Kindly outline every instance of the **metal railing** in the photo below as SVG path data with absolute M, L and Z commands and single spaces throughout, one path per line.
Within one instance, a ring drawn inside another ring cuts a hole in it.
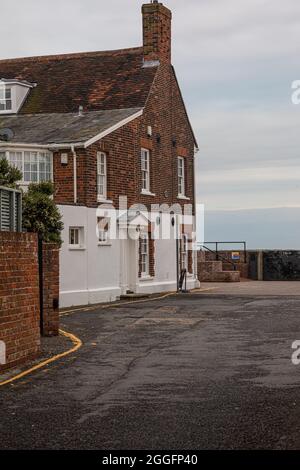
M 22 232 L 22 195 L 21 191 L 0 186 L 0 231 Z
M 218 255 L 216 258 L 216 261 L 220 261 L 220 260 L 232 265 L 234 269 L 234 271 L 237 271 L 237 263 L 236 263 L 231 260 L 230 260 L 219 254 Z M 216 255 L 216 252 L 213 250 L 212 250 L 206 246 L 202 244 L 201 243 L 201 247 L 210 252 Z
M 215 253 L 216 257 L 216 261 L 220 261 L 218 260 L 223 257 L 220 253 L 220 245 L 243 245 L 244 263 L 248 262 L 247 261 L 247 242 L 243 241 L 220 241 L 216 242 L 210 242 L 198 243 L 198 248 L 201 249 L 201 246 L 211 252 Z M 207 245 L 213 245 L 215 246 L 215 250 L 213 250 L 207 247 Z M 227 263 L 228 262 L 230 260 L 226 259 Z

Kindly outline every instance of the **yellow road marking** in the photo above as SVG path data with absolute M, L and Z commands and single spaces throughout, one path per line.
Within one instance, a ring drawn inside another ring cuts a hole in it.
M 153 301 L 160 300 L 173 296 L 176 296 L 177 294 L 176 292 L 171 292 L 161 296 L 144 299 L 130 300 L 132 301 L 117 303 L 119 304 L 112 303 L 104 305 L 93 306 L 87 307 L 82 309 L 78 308 L 71 310 L 65 311 L 61 313 L 60 317 L 68 316 L 73 313 L 80 312 L 84 312 L 96 310 L 101 309 L 101 310 L 111 308 L 118 308 L 127 305 L 138 303 L 144 303 Z
M 15 376 L 0 383 L 0 387 L 14 382 L 40 369 L 54 362 L 75 352 L 82 347 L 82 341 L 74 335 L 70 333 L 60 329 L 60 334 L 68 338 L 72 341 L 74 346 L 70 349 L 51 358 L 42 362 L 27 370 Z
M 217 290 L 220 288 L 218 287 L 212 287 L 210 288 L 201 288 L 192 290 L 192 293 L 200 293 L 210 291 Z

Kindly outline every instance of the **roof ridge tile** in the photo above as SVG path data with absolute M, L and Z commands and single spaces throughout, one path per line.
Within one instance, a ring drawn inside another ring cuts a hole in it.
M 128 48 L 112 50 L 100 51 L 94 51 L 71 53 L 59 54 L 36 56 L 20 57 L 4 59 L 0 59 L 0 64 L 5 63 L 25 62 L 31 60 L 38 61 L 61 60 L 76 59 L 80 59 L 86 57 L 100 57 L 114 55 L 114 56 L 123 54 L 134 53 L 138 54 L 143 52 L 143 47 L 131 47 L 133 48 Z

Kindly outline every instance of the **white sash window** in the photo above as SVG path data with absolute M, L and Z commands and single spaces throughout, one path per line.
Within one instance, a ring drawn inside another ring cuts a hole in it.
M 106 154 L 102 152 L 98 152 L 97 155 L 97 187 L 98 201 L 105 200 L 106 200 L 107 196 L 107 161 Z
M 149 192 L 150 192 L 150 151 L 146 149 L 141 149 L 141 161 L 142 181 L 142 191 Z
M 11 88 L 1 85 L 0 88 L 0 111 L 8 111 L 12 110 L 12 97 Z
M 183 157 L 178 157 L 178 192 L 179 196 L 185 196 L 185 161 Z
M 141 234 L 140 244 L 141 264 L 141 276 L 144 277 L 149 276 L 149 239 L 147 234 L 143 234 L 142 236 Z

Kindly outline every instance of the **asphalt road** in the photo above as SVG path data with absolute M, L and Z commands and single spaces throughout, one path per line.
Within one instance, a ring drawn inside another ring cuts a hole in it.
M 85 345 L 75 355 L 10 386 L 0 389 L 0 449 L 141 449 L 145 450 L 202 449 L 300 449 L 300 366 L 291 364 L 292 342 L 300 338 L 300 296 L 236 296 L 208 293 L 182 296 L 106 310 L 77 313 L 63 319 L 63 327 L 81 338 Z

